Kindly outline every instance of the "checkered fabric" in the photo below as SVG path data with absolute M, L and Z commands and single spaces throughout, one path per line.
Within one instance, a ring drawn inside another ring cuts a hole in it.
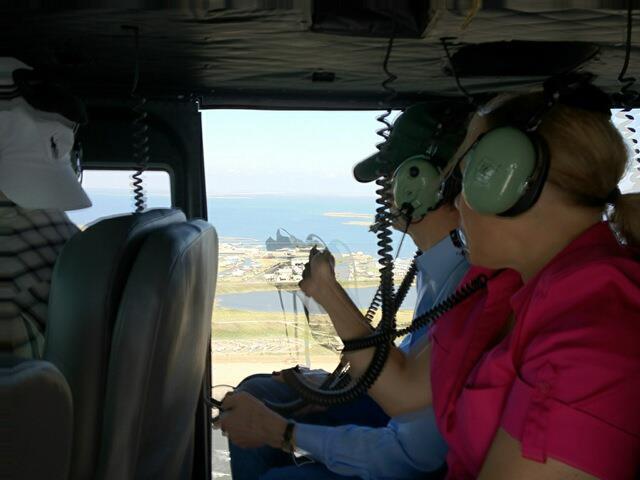
M 40 358 L 43 352 L 49 290 L 54 265 L 64 243 L 79 230 L 69 219 L 64 212 L 52 210 L 26 210 L 9 203 L 1 203 L 0 208 L 0 352 L 28 358 Z

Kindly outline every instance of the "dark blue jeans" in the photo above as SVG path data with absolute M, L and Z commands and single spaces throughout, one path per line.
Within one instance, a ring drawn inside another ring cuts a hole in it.
M 269 480 L 292 479 L 340 479 L 355 478 L 334 474 L 321 464 L 309 463 L 299 466 L 295 465 L 291 454 L 267 446 L 253 449 L 243 449 L 229 442 L 232 478 L 236 480 L 254 480 L 258 479 Z M 333 426 L 349 424 L 377 427 L 385 426 L 390 419 L 370 397 L 365 396 L 351 403 L 328 408 L 327 410 L 306 415 L 295 420 L 303 423 Z M 286 403 L 298 397 L 287 385 L 272 378 L 270 374 L 250 376 L 239 385 L 238 390 L 247 392 L 261 400 L 267 400 L 277 403 Z

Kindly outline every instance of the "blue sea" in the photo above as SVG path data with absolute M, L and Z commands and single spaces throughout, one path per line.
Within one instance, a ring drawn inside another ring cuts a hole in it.
M 277 291 L 273 290 L 254 292 L 227 294 L 223 294 L 216 297 L 217 304 L 222 307 L 240 310 L 265 311 L 270 312 L 279 312 L 283 308 L 288 312 L 298 311 L 302 313 L 302 304 L 299 296 L 294 299 L 291 291 L 285 291 L 281 292 L 282 304 L 280 302 L 280 298 Z M 351 298 L 358 307 L 363 309 L 368 308 L 377 289 L 376 287 L 360 287 L 358 288 L 347 288 L 345 289 Z M 417 293 L 415 288 L 412 288 L 406 296 L 401 308 L 404 309 L 413 309 L 417 300 Z M 318 308 L 314 303 L 310 309 L 314 313 L 318 313 Z M 300 292 L 296 291 L 294 295 L 304 295 Z M 295 302 L 298 306 L 293 306 Z
M 208 219 L 216 228 L 222 242 L 263 245 L 269 236 L 275 238 L 277 229 L 281 228 L 303 241 L 310 235 L 317 235 L 334 251 L 343 253 L 360 251 L 375 256 L 377 249 L 375 235 L 367 231 L 376 207 L 373 198 L 356 197 L 284 196 L 269 195 L 208 197 Z M 69 213 L 72 220 L 81 225 L 88 225 L 101 217 L 133 211 L 132 197 L 128 191 L 89 191 L 94 207 Z M 150 208 L 171 206 L 169 196 L 151 195 L 146 200 Z M 412 256 L 415 248 L 411 240 L 407 238 L 404 242 L 401 257 L 408 258 Z M 397 231 L 394 235 L 394 246 L 398 246 L 401 235 Z

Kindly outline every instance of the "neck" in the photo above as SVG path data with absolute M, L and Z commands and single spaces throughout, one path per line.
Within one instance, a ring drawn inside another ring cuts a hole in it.
M 408 231 L 418 248 L 424 252 L 431 248 L 449 235 L 451 231 L 457 228 L 459 223 L 457 211 L 453 208 L 445 205 L 435 211 L 429 213 L 421 220 L 411 225 Z
M 573 208 L 569 212 L 557 212 L 551 217 L 532 223 L 531 228 L 518 232 L 521 253 L 526 251 L 526 255 L 518 255 L 515 262 L 510 266 L 521 274 L 523 281 L 527 281 L 534 276 L 559 253 L 586 230 L 601 220 L 601 212 L 593 209 L 580 209 Z

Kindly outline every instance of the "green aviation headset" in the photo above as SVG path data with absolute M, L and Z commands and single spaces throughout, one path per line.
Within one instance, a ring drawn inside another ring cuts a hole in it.
M 496 215 L 508 217 L 516 216 L 530 209 L 538 200 L 548 175 L 550 163 L 549 152 L 546 142 L 536 131 L 537 125 L 531 129 L 524 130 L 513 126 L 504 126 L 493 129 L 481 136 L 462 158 L 466 161 L 462 175 L 462 193 L 469 207 L 481 214 Z
M 515 216 L 524 212 L 533 206 L 539 197 L 547 177 L 549 169 L 549 152 L 545 141 L 536 131 L 537 122 L 533 128 L 526 130 L 512 126 L 498 127 L 482 135 L 460 159 L 466 160 L 461 180 L 462 192 L 469 206 L 478 213 L 505 216 Z M 416 155 L 405 160 L 394 173 L 393 189 L 396 205 L 410 215 L 412 220 L 416 221 L 441 205 L 446 184 L 461 179 L 458 165 L 447 178 L 443 178 L 442 172 L 429 161 L 429 155 Z
M 592 75 L 577 75 L 545 82 L 543 106 L 532 115 L 524 128 L 513 125 L 499 126 L 480 136 L 461 158 L 465 160 L 464 171 L 460 172 L 459 163 L 445 179 L 442 173 L 428 161 L 429 155 L 418 155 L 409 158 L 396 169 L 393 179 L 393 189 L 396 205 L 416 222 L 430 211 L 437 209 L 441 204 L 444 190 L 454 181 L 461 182 L 461 190 L 468 205 L 474 210 L 482 214 L 510 217 L 519 215 L 531 208 L 539 198 L 548 175 L 550 164 L 549 147 L 537 130 L 544 115 L 558 102 L 587 110 L 609 113 L 608 96 L 589 83 Z
M 418 221 L 430 211 L 437 209 L 442 201 L 442 173 L 429 159 L 428 155 L 415 155 L 405 160 L 394 172 L 392 181 L 394 200 L 397 207 L 413 221 Z

